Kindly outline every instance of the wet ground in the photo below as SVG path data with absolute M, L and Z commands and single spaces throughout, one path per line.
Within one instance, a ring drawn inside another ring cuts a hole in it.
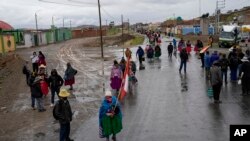
M 127 95 L 123 104 L 122 103 L 123 119 L 123 131 L 117 135 L 118 141 L 225 141 L 229 140 L 229 125 L 234 124 L 250 124 L 250 96 L 242 96 L 240 86 L 236 84 L 230 83 L 226 85 L 223 85 L 221 95 L 222 104 L 215 104 L 206 95 L 207 88 L 209 87 L 205 79 L 204 70 L 200 67 L 201 63 L 194 54 L 191 55 L 187 67 L 187 74 L 179 74 L 179 58 L 175 58 L 169 59 L 167 55 L 167 43 L 165 38 L 162 47 L 162 55 L 159 60 L 156 59 L 152 61 L 146 60 L 144 63 L 147 69 L 136 72 L 139 83 L 134 89 L 134 93 Z M 96 141 L 105 140 L 98 137 L 98 115 L 95 116 L 83 123 L 77 131 L 72 134 L 73 138 L 77 141 Z M 120 57 L 121 53 L 115 53 Z

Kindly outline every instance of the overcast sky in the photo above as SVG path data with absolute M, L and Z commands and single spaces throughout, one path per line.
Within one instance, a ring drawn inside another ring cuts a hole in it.
M 46 1 L 60 3 L 70 4 L 71 6 L 54 4 L 42 2 L 38 0 L 0 0 L 0 20 L 5 21 L 10 24 L 15 28 L 35 28 L 35 12 L 38 16 L 38 24 L 39 28 L 49 28 L 52 22 L 52 15 L 54 18 L 54 22 L 56 26 L 62 26 L 63 20 L 63 16 L 65 20 L 65 27 L 70 26 L 70 19 L 72 22 L 72 26 L 76 26 L 84 24 L 91 24 L 98 25 L 98 15 L 97 0 L 43 0 Z M 169 18 L 176 16 L 180 16 L 184 19 L 190 19 L 199 16 L 199 0 L 100 0 L 102 7 L 101 11 L 103 24 L 105 25 L 107 20 L 108 22 L 113 21 L 117 24 L 121 24 L 121 14 L 125 15 L 124 16 L 124 22 L 129 18 L 131 23 L 142 22 L 161 22 Z M 250 6 L 250 0 L 226 0 L 226 4 L 224 9 L 221 11 L 226 12 L 227 10 L 241 8 L 245 6 Z M 201 12 L 205 13 L 209 12 L 210 14 L 214 13 L 216 5 L 216 0 L 201 0 Z M 72 6 L 73 5 L 79 5 L 79 1 L 81 6 Z

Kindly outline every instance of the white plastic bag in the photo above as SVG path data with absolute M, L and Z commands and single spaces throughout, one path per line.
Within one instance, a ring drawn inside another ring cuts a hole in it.
M 241 85 L 242 83 L 241 79 L 238 80 L 238 85 Z

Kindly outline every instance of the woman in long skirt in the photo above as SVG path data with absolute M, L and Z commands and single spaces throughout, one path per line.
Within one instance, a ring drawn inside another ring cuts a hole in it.
M 120 68 L 118 63 L 115 59 L 114 64 L 114 65 L 111 71 L 111 78 L 110 76 L 111 84 L 111 88 L 117 92 L 118 93 L 121 86 L 122 80 L 122 76 L 123 76 L 121 68 Z

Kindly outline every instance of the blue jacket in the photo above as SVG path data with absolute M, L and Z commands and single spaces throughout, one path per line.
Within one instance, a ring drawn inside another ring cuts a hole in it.
M 216 61 L 219 60 L 219 55 L 218 54 L 214 54 L 214 52 L 211 56 L 210 60 L 210 64 L 212 64 Z
M 205 54 L 207 55 L 204 56 L 205 68 L 210 68 L 211 67 L 210 58 L 211 58 L 210 55 Z
M 139 56 L 143 56 L 144 54 L 144 50 L 141 48 L 138 49 L 136 54 Z

